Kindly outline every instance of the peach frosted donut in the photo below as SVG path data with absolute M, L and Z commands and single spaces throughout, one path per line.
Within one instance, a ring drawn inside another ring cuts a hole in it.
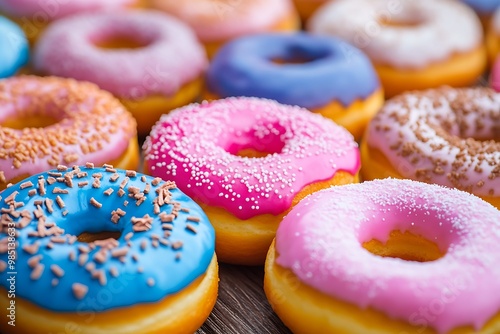
M 139 161 L 138 146 L 134 119 L 118 101 L 110 94 L 89 83 L 78 82 L 74 80 L 48 77 L 20 76 L 0 81 L 0 189 L 4 189 L 8 183 L 15 183 L 29 176 L 55 167 L 60 164 L 82 164 L 89 161 L 99 164 L 110 163 L 120 168 L 137 169 Z
M 213 228 L 202 210 L 194 201 L 177 189 L 173 182 L 107 166 L 100 168 L 88 164 L 71 168 L 63 166 L 28 178 L 2 192 L 2 228 L 0 232 L 0 306 L 7 317 L 0 324 L 1 333 L 37 334 L 56 333 L 120 334 L 153 333 L 182 333 L 191 334 L 199 328 L 209 315 L 216 301 L 218 282 L 218 269 L 214 249 L 215 236 Z M 12 277 L 15 281 L 15 297 L 10 294 Z M 10 317 L 14 308 L 14 318 Z
M 356 182 L 360 164 L 357 144 L 346 130 L 327 119 L 301 108 L 278 104 L 274 101 L 254 98 L 228 98 L 228 99 L 187 106 L 163 117 L 155 126 L 144 144 L 145 168 L 148 174 L 175 181 L 179 188 L 201 205 L 216 230 L 216 252 L 221 262 L 251 265 L 263 264 L 277 227 L 283 216 L 292 206 L 309 193 L 332 185 Z
M 308 28 L 312 33 L 333 35 L 344 39 L 362 50 L 371 58 L 380 77 L 386 96 L 393 96 L 405 91 L 438 87 L 442 85 L 459 86 L 466 86 L 475 82 L 486 68 L 486 53 L 484 44 L 482 27 L 478 18 L 472 10 L 460 2 L 451 0 L 412 0 L 404 1 L 382 0 L 336 0 L 322 7 L 309 21 Z
M 296 205 L 278 227 L 275 243 L 270 248 L 266 262 L 264 284 L 266 294 L 274 310 L 288 327 L 295 333 L 370 333 L 385 334 L 402 333 L 435 334 L 500 333 L 500 295 L 492 292 L 500 290 L 500 236 L 500 212 L 489 204 L 474 196 L 458 190 L 407 180 L 384 179 L 370 182 L 334 187 L 312 194 Z
M 151 0 L 154 7 L 179 18 L 191 26 L 201 42 L 205 45 L 208 54 L 211 58 L 223 44 L 237 37 L 257 33 L 275 31 L 296 31 L 300 25 L 299 19 L 290 0 L 258 0 L 226 1 L 198 0 L 183 3 L 176 0 Z
M 104 1 L 100 0 L 30 0 L 2 0 L 0 3 L 0 12 L 3 12 L 17 22 L 22 28 L 31 42 L 35 42 L 40 34 L 45 28 L 50 23 L 61 18 L 83 12 L 106 10 L 115 10 L 121 8 L 131 7 L 137 5 L 141 2 L 147 0 L 108 0 Z
M 470 192 L 500 208 L 500 144 L 499 140 L 500 118 L 500 95 L 487 88 L 452 89 L 444 87 L 439 89 L 407 93 L 389 100 L 368 125 L 362 145 L 362 158 L 363 164 L 362 175 L 365 180 L 388 177 L 406 178 L 453 187 Z
M 205 52 L 190 29 L 184 24 L 171 16 L 155 11 L 140 10 L 123 12 L 106 12 L 76 15 L 60 20 L 49 27 L 40 39 L 34 51 L 34 68 L 38 73 L 72 78 L 92 82 L 115 95 L 131 112 L 137 120 L 139 134 L 147 134 L 160 115 L 180 106 L 190 103 L 196 99 L 201 89 L 203 72 L 207 64 Z

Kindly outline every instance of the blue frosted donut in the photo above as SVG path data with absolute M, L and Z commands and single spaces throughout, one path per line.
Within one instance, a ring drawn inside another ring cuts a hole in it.
M 483 15 L 489 15 L 493 13 L 500 5 L 500 0 L 461 0 L 465 3 L 474 9 L 478 14 Z
M 0 78 L 5 78 L 14 75 L 21 67 L 27 63 L 29 56 L 29 48 L 27 39 L 22 29 L 14 23 L 4 17 L 0 16 Z
M 311 109 L 319 108 L 333 101 L 339 101 L 346 107 L 358 99 L 364 99 L 380 89 L 378 77 L 369 59 L 358 49 L 347 43 L 335 38 L 298 33 L 299 34 L 266 34 L 254 35 L 238 39 L 224 46 L 215 57 L 207 73 L 207 83 L 209 92 L 219 97 L 242 96 L 259 97 L 273 99 L 283 104 L 296 105 Z
M 182 290 L 206 272 L 214 256 L 214 230 L 200 207 L 171 183 L 130 171 L 116 170 L 111 167 L 95 168 L 91 164 L 66 170 L 63 165 L 55 170 L 33 176 L 5 190 L 0 205 L 3 227 L 0 237 L 0 284 L 9 291 L 9 272 L 16 271 L 16 286 L 17 296 L 44 309 L 63 312 L 97 311 L 91 301 L 100 300 L 100 291 L 129 281 L 126 292 L 113 294 L 111 298 L 99 307 L 99 311 L 158 301 Z M 120 237 L 86 243 L 76 238 L 84 232 L 94 233 L 108 231 L 121 233 Z M 15 240 L 17 255 L 14 268 L 10 268 L 8 242 Z

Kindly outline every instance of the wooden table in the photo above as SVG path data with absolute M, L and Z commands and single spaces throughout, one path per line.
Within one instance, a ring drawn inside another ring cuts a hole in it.
M 219 296 L 215 307 L 210 316 L 203 326 L 195 333 L 200 334 L 228 334 L 232 333 L 251 334 L 291 334 L 272 310 L 265 296 L 263 289 L 263 282 L 264 272 L 263 267 L 247 267 L 230 265 L 219 263 L 220 269 Z

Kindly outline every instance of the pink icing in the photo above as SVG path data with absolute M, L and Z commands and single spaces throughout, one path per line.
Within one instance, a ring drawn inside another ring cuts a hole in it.
M 64 17 L 69 15 L 86 11 L 92 11 L 114 9 L 128 6 L 134 4 L 137 0 L 51 0 L 2 0 L 0 3 L 0 10 L 10 15 L 18 17 L 27 17 L 34 20 L 48 19 L 50 21 Z
M 153 5 L 157 8 L 178 17 L 192 27 L 201 41 L 206 42 L 220 41 L 254 33 L 264 32 L 294 12 L 293 7 L 290 0 L 271 0 L 231 1 L 198 0 L 183 4 L 176 0 L 153 0 Z
M 137 100 L 155 94 L 170 96 L 176 93 L 181 86 L 201 76 L 207 65 L 207 61 L 204 49 L 188 27 L 176 19 L 160 12 L 145 11 L 105 12 L 76 15 L 57 21 L 48 28 L 37 44 L 34 54 L 34 65 L 36 70 L 42 73 L 92 82 L 119 97 Z M 147 46 L 137 49 L 120 49 L 112 50 L 99 48 L 95 44 L 115 37 L 127 37 Z
M 495 142 L 500 126 L 500 95 L 487 88 L 454 89 L 448 88 L 408 93 L 388 101 L 369 124 L 366 139 L 369 147 L 380 150 L 394 167 L 403 177 L 458 188 L 480 196 L 500 196 L 500 143 Z
M 399 68 L 420 69 L 435 63 L 444 62 L 457 53 L 471 52 L 481 45 L 483 38 L 483 32 L 480 20 L 471 8 L 458 1 L 448 0 L 407 0 L 403 1 L 393 0 L 337 0 L 328 2 L 315 13 L 308 23 L 308 30 L 314 33 L 330 35 L 341 38 L 357 47 L 367 54 L 377 64 L 383 64 Z M 399 23 L 409 23 L 409 26 L 390 26 L 380 22 L 387 21 Z
M 302 188 L 311 183 L 332 178 L 337 171 L 344 170 L 354 175 L 360 168 L 359 150 L 352 136 L 343 128 L 329 120 L 298 107 L 282 105 L 270 100 L 251 98 L 230 98 L 222 100 L 189 105 L 164 116 L 155 126 L 144 144 L 145 160 L 152 175 L 174 180 L 182 191 L 205 204 L 224 208 L 240 219 L 247 219 L 260 214 L 280 214 L 289 208 L 293 199 Z M 240 157 L 234 154 L 247 147 L 271 154 L 261 158 Z
M 458 190 L 407 180 L 384 179 L 365 183 L 334 187 L 310 195 L 293 208 L 279 226 L 276 238 L 277 264 L 290 269 L 306 284 L 333 297 L 358 306 L 363 309 L 370 307 L 384 313 L 389 317 L 409 322 L 419 332 L 429 326 L 443 334 L 457 327 L 470 325 L 479 330 L 500 309 L 500 267 L 500 212 L 489 204 L 474 196 Z M 384 243 L 392 230 L 409 231 L 433 241 L 446 253 L 441 259 L 430 262 L 405 261 L 398 258 L 385 258 L 373 254 L 362 248 L 362 243 L 376 238 Z
M 30 175 L 54 168 L 59 164 L 74 165 L 81 165 L 87 162 L 93 162 L 100 165 L 120 157 L 127 148 L 131 139 L 135 137 L 135 123 L 131 115 L 109 94 L 88 83 L 80 83 L 73 80 L 54 78 L 42 78 L 30 76 L 21 76 L 0 81 L 0 125 L 8 118 L 19 116 L 29 110 L 34 114 L 43 115 L 57 119 L 58 123 L 46 127 L 17 130 L 0 126 L 0 171 L 3 171 L 7 180 L 26 174 Z M 27 160 L 23 161 L 17 166 L 18 154 L 27 155 Z M 35 152 L 30 158 L 29 152 Z M 33 106 L 40 107 L 33 110 Z M 16 143 L 13 147 L 10 143 Z

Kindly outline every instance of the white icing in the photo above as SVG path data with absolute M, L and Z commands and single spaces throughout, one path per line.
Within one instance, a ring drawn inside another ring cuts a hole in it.
M 481 23 L 473 11 L 465 5 L 457 1 L 447 0 L 336 0 L 320 8 L 311 19 L 308 26 L 308 30 L 314 33 L 332 35 L 345 39 L 364 51 L 375 63 L 404 68 L 422 68 L 434 63 L 443 61 L 455 54 L 469 52 L 480 45 L 483 35 Z M 406 26 L 402 25 L 398 26 L 382 24 L 385 21 L 403 23 L 419 23 Z

